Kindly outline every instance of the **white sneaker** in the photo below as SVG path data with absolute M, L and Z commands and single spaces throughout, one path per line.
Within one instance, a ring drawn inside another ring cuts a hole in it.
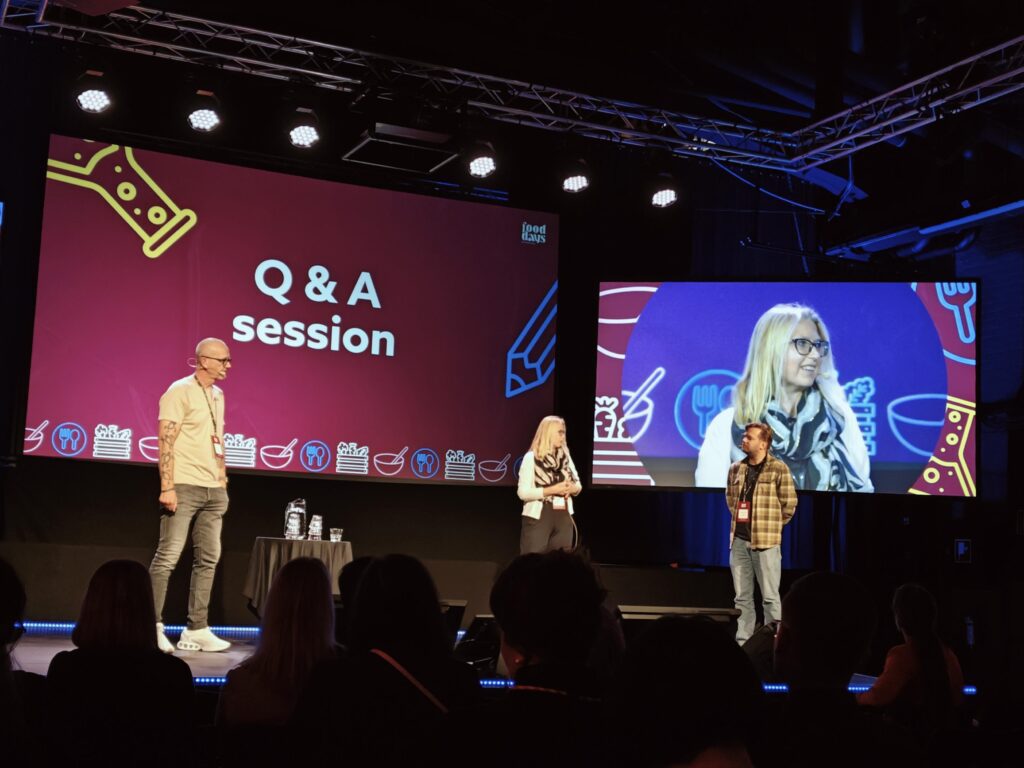
M 208 627 L 197 630 L 184 629 L 177 644 L 178 650 L 191 651 L 220 652 L 230 648 L 231 643 L 216 636 L 210 629 Z
M 165 630 L 163 622 L 157 622 L 156 629 L 158 649 L 164 653 L 171 654 L 175 651 L 174 647 L 165 635 Z

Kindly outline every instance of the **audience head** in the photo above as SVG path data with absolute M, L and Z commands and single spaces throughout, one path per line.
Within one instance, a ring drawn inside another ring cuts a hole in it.
M 100 566 L 92 576 L 82 603 L 80 615 L 72 636 L 72 640 L 78 648 L 100 650 L 156 650 L 155 617 L 152 588 L 148 571 L 141 563 L 129 560 L 111 560 Z
M 259 669 L 271 684 L 280 688 L 292 688 L 302 684 L 315 664 L 332 654 L 334 646 L 334 613 L 331 581 L 326 566 L 318 558 L 302 557 L 289 561 L 278 571 L 269 590 L 262 619 L 259 647 L 247 663 L 250 668 Z
M 5 560 L 0 557 L 0 673 L 9 668 L 10 660 L 10 648 L 18 638 L 20 632 L 15 628 L 15 624 L 23 621 L 26 602 L 26 595 L 24 587 L 14 568 Z
M 935 633 L 937 621 L 937 609 L 935 600 L 931 593 L 923 586 L 913 583 L 906 583 L 897 588 L 893 596 L 892 609 L 898 629 L 909 638 L 928 636 Z
M 343 606 L 352 607 L 360 580 L 366 569 L 375 558 L 368 556 L 360 556 L 343 566 L 338 576 L 338 582 L 340 601 Z
M 350 645 L 350 627 L 355 597 L 360 580 L 368 565 L 375 559 L 369 556 L 361 556 L 344 565 L 339 573 L 338 578 L 340 613 L 336 613 L 336 638 L 346 647 Z
M 445 625 L 435 584 L 425 566 L 416 558 L 400 553 L 372 559 L 365 567 L 354 596 L 349 626 L 351 650 L 357 653 L 364 653 L 376 648 L 387 652 L 405 664 L 427 663 L 445 658 L 451 654 L 452 640 Z
M 876 614 L 868 594 L 861 584 L 849 576 L 827 572 L 815 572 L 800 578 L 791 586 L 782 603 L 782 619 L 777 632 L 775 647 L 775 668 L 778 676 L 792 687 L 845 689 L 858 664 L 862 661 L 875 630 Z
M 610 697 L 611 718 L 621 727 L 622 742 L 629 750 L 630 763 L 637 765 L 686 765 L 712 749 L 718 755 L 731 755 L 730 759 L 718 765 L 750 765 L 744 744 L 755 738 L 762 720 L 763 689 L 751 662 L 722 625 L 706 618 L 663 617 L 655 622 L 630 642 Z
M 916 708 L 900 713 L 903 718 L 910 717 L 915 731 L 929 732 L 944 722 L 951 712 L 956 700 L 956 695 L 952 693 L 944 646 L 937 632 L 937 606 L 933 596 L 924 586 L 913 583 L 906 583 L 897 588 L 893 596 L 892 607 L 897 627 L 911 645 L 920 665 L 920 679 L 923 695 L 918 699 Z
M 502 654 L 509 671 L 514 675 L 521 667 L 540 662 L 585 662 L 593 644 L 601 622 L 601 604 L 605 595 L 592 569 L 579 556 L 560 551 L 543 554 L 529 554 L 518 557 L 503 571 L 491 591 L 490 604 L 502 634 Z

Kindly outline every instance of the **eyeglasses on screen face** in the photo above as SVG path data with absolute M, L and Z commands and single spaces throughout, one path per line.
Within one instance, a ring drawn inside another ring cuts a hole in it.
M 790 340 L 797 352 L 803 356 L 809 355 L 813 347 L 821 357 L 827 356 L 830 351 L 830 342 L 823 340 L 819 340 L 813 341 L 806 338 L 797 338 Z

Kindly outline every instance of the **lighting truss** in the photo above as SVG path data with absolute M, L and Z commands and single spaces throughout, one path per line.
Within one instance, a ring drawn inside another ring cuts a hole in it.
M 862 149 L 1010 94 L 1024 87 L 1024 36 L 1020 36 L 841 112 L 795 132 L 801 150 L 790 161 L 806 170 Z
M 0 0 L 0 28 L 237 72 L 349 93 L 355 99 L 368 96 L 385 101 L 414 98 L 451 108 L 469 110 L 494 121 L 578 135 L 730 164 L 798 174 L 1024 88 L 1024 36 L 1018 37 L 797 131 L 778 131 L 745 123 L 719 120 L 626 101 L 388 56 L 291 36 L 135 6 L 92 18 L 39 0 Z

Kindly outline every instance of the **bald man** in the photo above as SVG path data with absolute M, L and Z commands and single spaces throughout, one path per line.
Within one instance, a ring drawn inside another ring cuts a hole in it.
M 158 419 L 160 492 L 159 501 L 161 511 L 159 541 L 150 569 L 157 622 L 157 641 L 162 652 L 173 653 L 174 648 L 164 633 L 162 615 L 169 578 L 179 560 L 191 526 L 194 555 L 189 595 L 187 625 L 177 644 L 179 650 L 213 652 L 226 650 L 231 644 L 215 636 L 208 626 L 208 609 L 215 571 L 221 552 L 220 538 L 223 519 L 228 507 L 227 481 L 223 445 L 225 402 L 223 392 L 215 383 L 225 379 L 232 365 L 228 346 L 221 339 L 205 338 L 196 347 L 194 373 L 172 383 L 160 399 Z

